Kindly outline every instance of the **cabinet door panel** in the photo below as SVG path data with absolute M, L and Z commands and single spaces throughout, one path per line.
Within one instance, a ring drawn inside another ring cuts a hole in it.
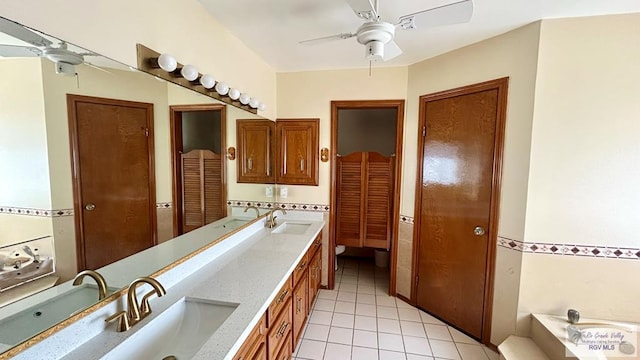
M 298 282 L 295 288 L 294 293 L 292 307 L 293 305 L 293 347 L 295 347 L 301 337 L 307 314 L 308 290 L 308 283 L 306 271 L 305 272 Z
M 250 120 L 236 120 L 237 146 L 237 181 L 240 183 L 274 183 L 275 177 L 273 171 L 273 161 L 272 157 L 273 149 L 272 133 L 274 132 L 274 122 L 267 120 L 252 119 Z
M 278 172 L 276 180 L 278 184 L 301 185 L 318 185 L 318 164 L 319 142 L 318 138 L 319 124 L 319 119 L 278 119 L 276 122 L 276 129 L 278 145 L 278 151 L 277 155 L 278 163 Z

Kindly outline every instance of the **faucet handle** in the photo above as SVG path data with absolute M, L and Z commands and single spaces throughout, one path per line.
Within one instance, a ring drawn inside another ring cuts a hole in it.
M 119 312 L 114 314 L 105 319 L 105 322 L 109 323 L 118 320 L 117 331 L 118 332 L 122 332 L 127 331 L 131 327 L 128 315 L 126 311 L 121 311 Z
M 140 316 L 142 320 L 144 318 L 152 312 L 152 310 L 150 306 L 149 299 L 152 295 L 156 294 L 157 295 L 158 294 L 156 290 L 154 289 L 149 292 L 143 296 L 141 303 L 140 310 Z

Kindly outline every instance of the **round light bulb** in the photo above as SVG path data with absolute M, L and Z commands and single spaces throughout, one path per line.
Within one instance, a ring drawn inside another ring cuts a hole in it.
M 199 81 L 202 86 L 207 89 L 211 89 L 214 87 L 215 83 L 215 79 L 212 75 L 208 74 L 206 74 L 202 76 Z
M 229 97 L 233 100 L 238 100 L 240 96 L 240 92 L 238 89 L 234 88 L 230 88 L 228 94 Z
M 226 95 L 229 91 L 229 87 L 226 83 L 222 82 L 218 82 L 215 87 L 215 90 L 221 95 Z
M 262 111 L 266 110 L 266 105 L 264 103 L 260 102 L 258 105 L 258 110 Z
M 158 64 L 163 71 L 170 72 L 176 70 L 177 66 L 177 61 L 172 55 L 164 53 L 159 56 L 157 60 Z
M 241 104 L 246 105 L 248 104 L 250 100 L 250 96 L 248 94 L 244 93 L 242 93 L 239 98 L 239 102 L 240 100 Z
M 257 108 L 259 103 L 259 100 L 255 98 L 251 98 L 249 103 L 250 107 L 255 108 Z
M 189 81 L 193 81 L 197 79 L 199 74 L 198 71 L 195 66 L 191 65 L 185 65 L 181 70 L 181 74 L 185 79 Z

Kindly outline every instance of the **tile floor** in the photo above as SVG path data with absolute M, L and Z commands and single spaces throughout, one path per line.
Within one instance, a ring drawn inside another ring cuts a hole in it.
M 444 359 L 465 360 L 497 360 L 499 355 L 464 334 L 422 311 L 396 298 L 388 296 L 388 288 L 389 274 L 387 269 L 376 268 L 371 261 L 347 258 L 339 260 L 339 268 L 336 272 L 336 283 L 335 290 L 320 290 L 302 337 L 294 354 L 294 359 L 305 360 L 422 360 Z

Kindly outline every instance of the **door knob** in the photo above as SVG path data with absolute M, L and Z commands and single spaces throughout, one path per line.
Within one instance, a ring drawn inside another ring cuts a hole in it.
M 93 211 L 95 208 L 96 207 L 95 204 L 91 203 L 89 203 L 85 205 L 85 209 L 88 211 Z
M 474 230 L 474 234 L 477 236 L 481 236 L 485 234 L 485 230 L 484 228 L 480 226 L 476 226 Z

